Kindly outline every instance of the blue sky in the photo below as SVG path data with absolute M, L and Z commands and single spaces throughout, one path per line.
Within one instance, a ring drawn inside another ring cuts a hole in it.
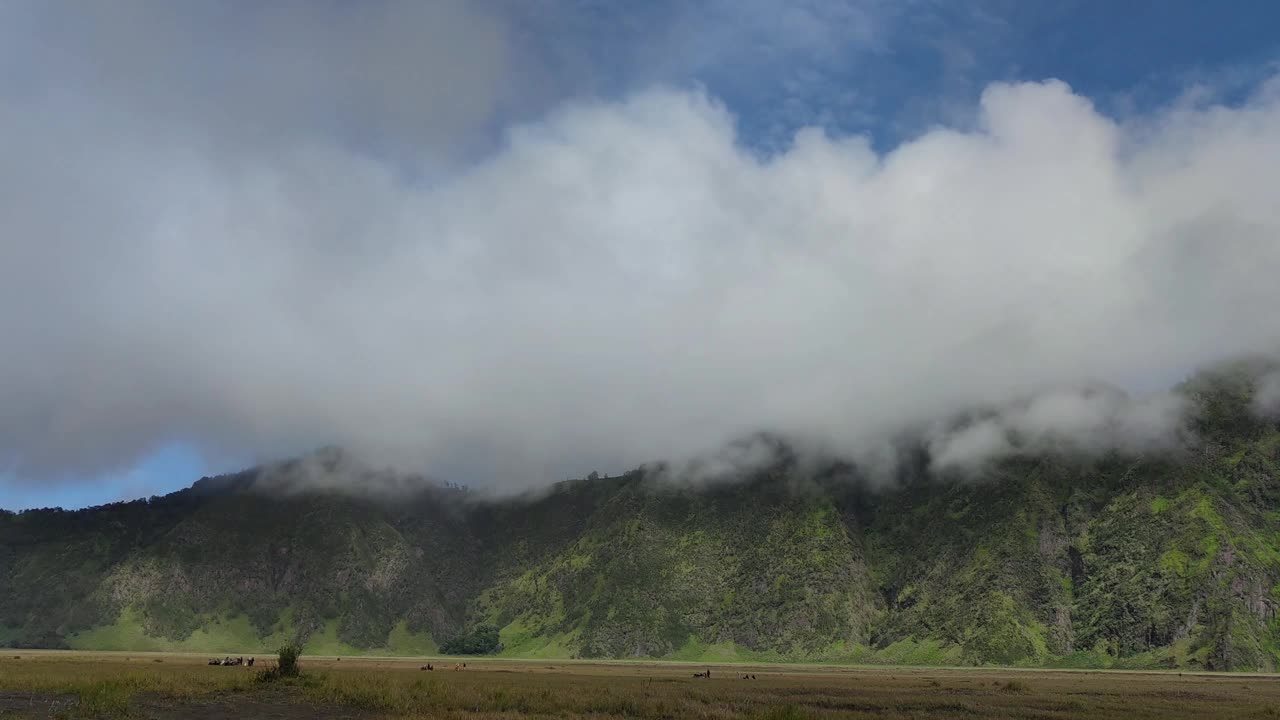
M 1235 0 L 1222 3 L 1142 0 L 1120 4 L 1096 0 L 1068 0 L 1052 3 L 1011 0 L 925 1 L 895 3 L 835 2 L 642 2 L 620 11 L 612 2 L 584 3 L 601 9 L 574 29 L 595 39 L 584 50 L 604 69 L 603 91 L 626 92 L 647 82 L 700 82 L 738 114 L 745 143 L 765 147 L 785 146 L 796 128 L 817 123 L 837 133 L 870 134 L 878 147 L 887 148 L 936 124 L 953 124 L 972 108 L 982 90 L 991 82 L 1059 78 L 1112 113 L 1132 112 L 1173 99 L 1195 83 L 1227 94 L 1248 88 L 1275 65 L 1279 46 L 1272 28 L 1280 9 L 1264 0 Z M 700 36 L 683 41 L 665 64 L 627 59 L 628 49 L 642 48 L 672 20 Z
M 938 126 L 965 128 L 974 124 L 979 97 L 990 83 L 1060 79 L 1113 119 L 1145 114 L 1183 98 L 1238 104 L 1275 72 L 1280 55 L 1280 5 L 1262 0 L 1195 1 L 1191 0 L 915 2 L 666 0 L 644 3 L 583 0 L 576 2 L 496 2 L 486 7 L 506 30 L 497 41 L 515 67 L 486 72 L 483 58 L 459 57 L 453 70 L 448 52 L 424 58 L 390 52 L 366 74 L 331 75 L 316 82 L 314 93 L 289 100 L 297 106 L 332 108 L 328 114 L 266 107 L 255 125 L 236 113 L 271 102 L 235 89 L 217 67 L 234 64 L 237 42 L 258 62 L 273 63 L 273 32 L 291 37 L 279 45 L 305 59 L 325 51 L 326 38 L 346 37 L 344 4 L 291 6 L 277 16 L 239 5 L 215 14 L 207 3 L 128 4 L 134 20 L 97 30 L 76 15 L 74 4 L 26 5 L 13 8 L 27 39 L 0 38 L 0 110 L 0 123 L 11 122 L 35 96 L 64 112 L 91 102 L 96 117 L 140 133 L 196 137 L 214 147 L 223 142 L 249 157 L 271 155 L 275 136 L 330 136 L 431 183 L 469 173 L 504 146 L 510 126 L 532 123 L 583 97 L 622 100 L 655 86 L 699 88 L 734 116 L 740 144 L 764 159 L 787 151 L 798 128 L 819 126 L 833 136 L 863 135 L 881 154 Z M 173 491 L 206 474 L 233 470 L 254 461 L 261 450 L 226 438 L 242 433 L 194 421 L 189 426 L 153 427 L 106 460 L 37 473 L 18 459 L 0 486 L 0 508 L 77 507 Z M 458 96 L 452 74 L 467 75 L 467 100 L 421 106 L 387 97 L 409 93 L 418 71 Z M 169 70 L 150 70 L 135 83 L 94 80 L 93 67 L 140 68 L 166 49 L 184 56 Z M 186 118 L 184 106 L 197 108 L 207 83 L 211 97 L 229 98 L 202 111 L 228 108 L 225 126 Z M 274 449 L 299 451 L 328 441 L 304 423 Z M 79 60 L 52 59 L 58 45 L 86 39 Z M 488 43 L 488 20 L 467 17 L 468 32 Z M 391 89 L 378 87 L 391 68 L 410 85 Z M 183 339 L 163 336 L 156 352 L 173 354 Z M 0 431 L 40 418 L 38 403 L 27 417 L 0 424 Z M 141 62 L 128 54 L 131 32 L 141 39 Z M 386 113 L 368 117 L 358 110 L 380 102 Z M 422 119 L 446 116 L 438 129 L 426 130 Z M 326 105 L 327 82 L 344 100 Z M 193 36 L 199 49 L 176 49 Z

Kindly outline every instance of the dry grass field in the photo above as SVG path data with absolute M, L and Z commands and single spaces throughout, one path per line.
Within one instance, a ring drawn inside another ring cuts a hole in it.
M 880 720 L 966 718 L 1280 718 L 1280 677 L 1256 675 L 793 666 L 710 666 L 710 679 L 692 677 L 705 666 L 672 663 L 620 662 L 615 663 L 467 660 L 467 668 L 455 670 L 456 659 L 433 660 L 435 671 L 422 671 L 420 659 L 302 658 L 303 677 L 269 684 L 255 680 L 263 659 L 254 667 L 209 667 L 202 657 L 182 655 L 8 651 L 0 659 L 0 718 L 273 718 L 284 720 L 311 718 L 690 718 L 876 718 Z

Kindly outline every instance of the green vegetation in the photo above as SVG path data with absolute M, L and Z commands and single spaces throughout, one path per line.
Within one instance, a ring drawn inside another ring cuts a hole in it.
M 114 622 L 98 626 L 69 636 L 66 641 L 69 648 L 85 650 L 130 650 L 160 652 L 195 652 L 228 653 L 257 650 L 262 651 L 288 640 L 283 633 L 277 632 L 265 637 L 260 636 L 244 615 L 227 618 L 213 618 L 180 641 L 147 634 L 144 615 L 137 607 L 127 607 Z
M 9 646 L 243 653 L 294 643 L 311 655 L 428 655 L 437 652 L 547 658 L 660 658 L 699 661 L 1275 670 L 1280 660 L 1280 428 L 1250 415 L 1251 387 L 1239 368 L 1208 373 L 1184 385 L 1201 445 L 1182 454 L 1156 457 L 1046 455 L 1009 459 L 975 480 L 935 476 L 924 462 L 903 468 L 899 484 L 875 488 L 849 479 L 849 468 L 803 469 L 785 458 L 729 484 L 690 487 L 645 472 L 565 482 L 538 496 L 479 501 L 456 489 L 430 487 L 393 503 L 320 491 L 282 495 L 257 489 L 255 473 L 208 479 L 174 495 L 74 512 L 48 510 L 0 514 L 0 641 Z
M 114 622 L 72 634 L 64 640 L 68 647 L 79 650 L 128 650 L 154 652 L 231 653 L 264 653 L 269 649 L 295 640 L 300 634 L 288 619 L 291 613 L 287 608 L 280 623 L 267 635 L 260 635 L 246 616 L 239 615 L 228 618 L 214 616 L 184 639 L 178 640 L 146 634 L 143 612 L 136 607 L 126 607 Z M 339 640 L 337 619 L 330 619 L 307 635 L 304 650 L 313 655 L 338 656 L 380 655 L 385 656 L 422 656 L 436 654 L 438 647 L 425 632 L 415 633 L 409 630 L 407 621 L 401 619 L 391 630 L 384 645 L 359 648 Z
M 502 649 L 498 629 L 492 625 L 482 625 L 469 632 L 460 635 L 444 643 L 440 648 L 443 653 L 454 655 L 485 655 L 497 653 Z
M 277 651 L 277 665 L 260 670 L 255 676 L 256 681 L 262 683 L 272 683 L 284 680 L 290 680 L 300 677 L 301 673 L 298 661 L 301 654 L 301 649 L 294 645 L 283 645 Z
M 280 678 L 290 678 L 299 676 L 300 672 L 298 661 L 301 654 L 301 649 L 293 645 L 284 645 L 278 651 L 278 661 L 277 665 L 274 669 Z

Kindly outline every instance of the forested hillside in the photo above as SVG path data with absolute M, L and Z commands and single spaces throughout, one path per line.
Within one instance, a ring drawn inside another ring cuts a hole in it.
M 1246 373 L 1203 374 L 1181 388 L 1194 402 L 1195 445 L 1175 454 L 1080 456 L 1050 453 L 1002 460 L 977 477 L 933 474 L 925 453 L 900 467 L 895 481 L 871 483 L 849 464 L 799 464 L 783 450 L 770 465 L 727 483 L 676 483 L 641 469 L 619 477 L 569 481 L 538 495 L 497 500 L 478 498 L 457 488 L 426 486 L 393 495 L 287 488 L 266 481 L 282 468 L 207 479 L 167 496 L 76 511 L 40 510 L 0 514 L 0 646 L 249 651 L 297 638 L 313 653 L 432 653 L 451 639 L 460 648 L 492 624 L 504 654 L 545 657 L 640 657 L 1274 670 L 1280 662 L 1280 428 L 1250 412 L 1254 381 Z

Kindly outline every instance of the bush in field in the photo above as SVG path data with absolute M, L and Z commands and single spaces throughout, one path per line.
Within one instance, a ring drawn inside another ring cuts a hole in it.
M 258 674 L 257 679 L 262 682 L 272 682 L 281 678 L 297 678 L 300 674 L 300 668 L 298 662 L 301 652 L 301 648 L 291 644 L 282 646 L 278 651 L 278 661 L 275 667 L 265 669 Z
M 301 648 L 295 645 L 284 645 L 278 651 L 278 661 L 277 670 L 282 677 L 297 677 L 300 673 L 298 662 L 301 652 Z

